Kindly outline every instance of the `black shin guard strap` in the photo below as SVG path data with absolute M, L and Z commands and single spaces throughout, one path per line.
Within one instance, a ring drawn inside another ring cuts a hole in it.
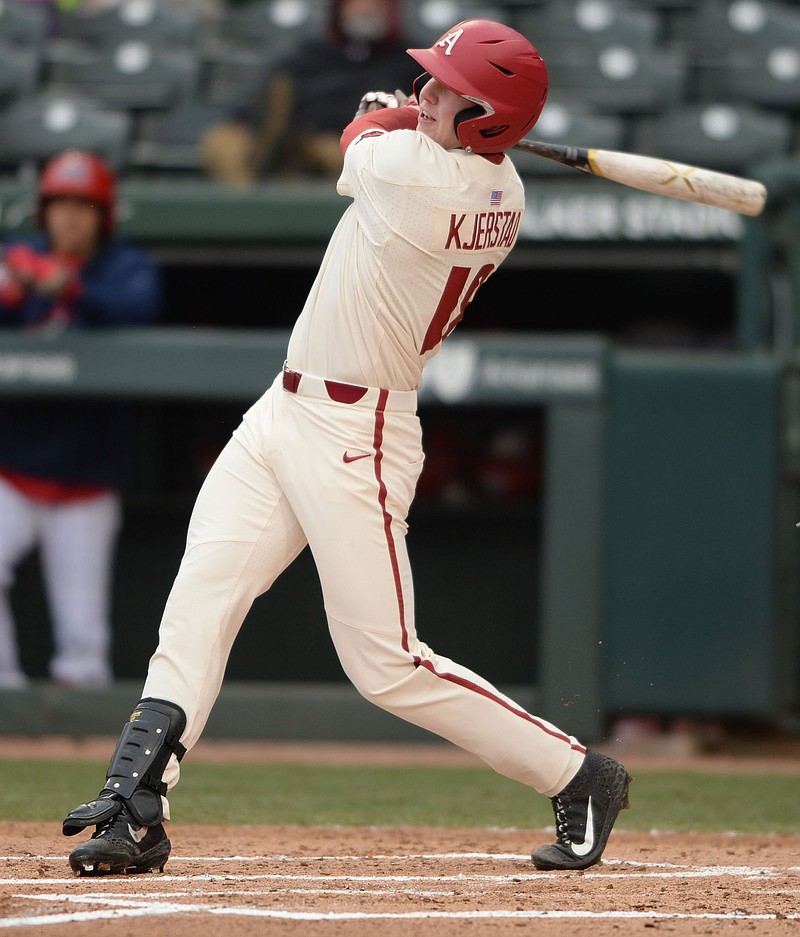
M 114 795 L 125 802 L 138 822 L 145 826 L 156 825 L 163 817 L 161 797 L 168 789 L 162 779 L 163 773 L 172 755 L 180 761 L 187 750 L 179 741 L 186 727 L 186 715 L 180 707 L 168 701 L 150 698 L 140 700 L 123 730 L 107 771 L 107 779 L 101 796 Z
M 100 825 L 116 816 L 122 808 L 122 802 L 117 799 L 103 796 L 89 802 L 79 805 L 71 811 L 63 822 L 62 827 L 63 835 L 72 836 L 89 826 Z

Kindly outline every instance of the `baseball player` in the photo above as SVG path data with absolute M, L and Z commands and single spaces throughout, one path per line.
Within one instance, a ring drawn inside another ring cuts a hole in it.
M 63 687 L 100 687 L 112 682 L 110 606 L 113 557 L 122 518 L 119 492 L 128 480 L 131 415 L 127 405 L 117 401 L 20 399 L 4 402 L 0 410 L 0 689 L 22 688 L 28 681 L 20 663 L 9 595 L 17 566 L 34 548 L 38 548 L 53 627 L 54 652 L 49 665 L 50 677 Z M 161 314 L 161 273 L 151 257 L 115 235 L 116 178 L 110 166 L 89 151 L 67 150 L 49 160 L 38 179 L 36 232 L 9 240 L 0 259 L 0 328 L 51 333 L 66 329 L 89 329 L 153 323 Z
M 384 108 L 358 116 L 343 132 L 344 165 L 337 192 L 352 200 L 335 231 L 289 341 L 286 364 L 264 395 L 248 410 L 206 478 L 190 519 L 186 548 L 161 621 L 158 646 L 151 660 L 142 695 L 118 741 L 97 799 L 72 809 L 62 825 L 66 836 L 95 825 L 94 835 L 71 851 L 69 864 L 79 875 L 162 869 L 170 853 L 167 792 L 178 782 L 180 759 L 197 742 L 218 694 L 231 647 L 253 600 L 309 545 L 319 574 L 331 637 L 347 677 L 367 700 L 480 756 L 493 769 L 551 798 L 556 818 L 557 842 L 534 849 L 531 859 L 539 869 L 583 869 L 599 861 L 618 813 L 628 802 L 629 777 L 624 766 L 522 708 L 482 677 L 427 647 L 416 633 L 412 581 L 405 541 L 407 515 L 424 459 L 415 401 L 424 368 L 462 317 L 475 293 L 513 248 L 524 208 L 523 186 L 506 151 L 534 126 L 546 99 L 547 71 L 535 47 L 515 30 L 487 19 L 459 22 L 429 49 L 408 50 L 424 72 L 405 106 L 388 93 L 366 94 L 359 111 L 385 103 Z

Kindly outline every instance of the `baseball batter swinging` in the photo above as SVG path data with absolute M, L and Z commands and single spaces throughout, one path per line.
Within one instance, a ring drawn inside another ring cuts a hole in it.
M 336 190 L 352 200 L 335 230 L 289 342 L 285 366 L 264 395 L 250 408 L 210 471 L 199 493 L 189 524 L 186 549 L 165 609 L 142 695 L 112 754 L 104 786 L 95 800 L 72 809 L 62 827 L 67 836 L 95 825 L 94 835 L 71 851 L 70 866 L 80 875 L 163 869 L 171 848 L 162 820 L 169 818 L 166 794 L 179 780 L 179 760 L 198 740 L 217 697 L 232 644 L 253 602 L 309 544 L 320 577 L 329 630 L 344 671 L 365 699 L 480 756 L 489 766 L 553 799 L 557 842 L 534 849 L 532 859 L 538 869 L 582 869 L 599 862 L 618 812 L 628 805 L 629 776 L 621 763 L 592 750 L 499 692 L 489 681 L 424 645 L 415 629 L 412 577 L 405 541 L 406 520 L 424 459 L 416 398 L 424 367 L 459 321 L 482 283 L 499 267 L 515 243 L 524 207 L 523 185 L 506 151 L 533 127 L 544 105 L 548 85 L 546 67 L 534 46 L 518 32 L 494 21 L 474 19 L 458 23 L 430 48 L 408 50 L 424 71 L 406 102 L 383 92 L 364 95 L 357 116 L 341 136 L 345 164 Z

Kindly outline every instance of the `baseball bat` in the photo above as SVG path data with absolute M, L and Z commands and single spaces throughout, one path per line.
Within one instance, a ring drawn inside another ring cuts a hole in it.
M 657 157 L 614 151 L 553 144 L 525 139 L 514 145 L 516 149 L 528 151 L 588 173 L 608 179 L 630 187 L 664 196 L 711 206 L 750 216 L 758 216 L 764 208 L 767 195 L 765 186 L 757 181 Z

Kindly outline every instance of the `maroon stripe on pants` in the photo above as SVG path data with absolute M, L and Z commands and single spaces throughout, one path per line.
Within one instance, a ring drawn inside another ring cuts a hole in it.
M 436 671 L 432 663 L 426 660 L 422 660 L 417 663 L 439 678 L 452 682 L 487 698 L 497 703 L 510 712 L 531 723 L 546 733 L 565 742 L 570 742 L 569 737 L 562 732 L 545 724 L 534 716 L 519 708 L 511 705 L 505 700 L 500 698 L 485 688 L 455 674 L 443 673 Z M 585 754 L 585 747 L 575 743 L 572 748 Z
M 387 490 L 382 475 L 382 463 L 383 453 L 382 448 L 385 419 L 385 409 L 388 397 L 388 390 L 380 389 L 376 410 L 373 444 L 375 453 L 374 466 L 376 479 L 378 484 L 378 499 L 382 511 L 384 531 L 388 547 L 397 600 L 399 620 L 402 634 L 402 646 L 405 651 L 409 652 L 409 644 L 405 616 L 405 604 L 395 542 L 391 528 L 392 518 L 386 507 Z
M 387 489 L 382 476 L 383 442 L 386 404 L 388 397 L 388 390 L 381 389 L 376 407 L 373 443 L 375 453 L 374 464 L 375 475 L 378 486 L 378 500 L 382 511 L 384 532 L 389 553 L 395 587 L 403 650 L 410 652 L 405 613 L 405 604 L 395 542 L 391 528 L 392 518 L 386 507 Z M 525 711 L 513 706 L 485 688 L 457 675 L 438 672 L 430 661 L 421 659 L 418 655 L 414 655 L 415 666 L 422 666 L 435 676 L 454 683 L 497 703 L 512 713 L 533 724 L 546 733 L 566 742 L 571 741 L 565 734 L 546 725 L 540 720 Z M 586 748 L 577 744 L 570 746 L 579 752 L 584 753 Z

